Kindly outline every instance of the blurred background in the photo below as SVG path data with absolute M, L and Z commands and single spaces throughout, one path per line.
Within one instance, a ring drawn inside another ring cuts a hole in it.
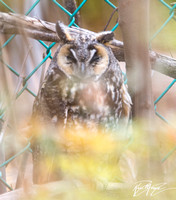
M 14 133 L 16 130 L 26 128 L 32 112 L 32 107 L 34 99 L 37 94 L 41 78 L 42 71 L 46 71 L 51 59 L 49 58 L 42 64 L 43 58 L 46 57 L 46 48 L 40 42 L 22 35 L 16 35 L 11 39 L 12 35 L 6 35 L 0 34 L 1 57 L 0 68 L 0 119 L 3 120 L 4 109 L 5 111 L 9 105 L 13 108 L 10 112 L 9 120 L 9 124 L 17 129 L 9 129 L 6 135 L 6 150 L 7 158 L 10 158 L 13 154 L 18 152 L 25 145 L 25 139 L 22 139 L 22 143 L 16 142 L 16 137 Z M 171 57 L 176 58 L 176 39 L 175 35 L 176 31 L 176 17 L 171 18 L 166 26 L 153 38 L 155 34 L 169 17 L 170 15 L 170 10 L 164 5 L 162 1 L 156 0 L 152 0 L 150 3 L 150 45 L 151 49 L 157 52 Z M 59 20 L 69 26 L 69 22 L 67 14 L 57 6 L 55 2 L 51 0 L 44 0 L 40 1 L 32 0 L 29 1 L 25 0 L 6 0 L 2 1 L 0 0 L 0 12 L 13 12 L 21 14 L 25 14 L 34 6 L 28 16 L 55 23 Z M 80 16 L 80 26 L 89 30 L 97 32 L 104 30 L 114 10 L 115 9 L 104 0 L 88 0 L 82 7 L 79 12 Z M 157 111 L 161 116 L 156 118 L 161 125 L 166 123 L 166 120 L 170 124 L 174 124 L 176 116 L 176 83 L 171 88 L 157 104 Z M 155 101 L 166 89 L 172 83 L 173 79 L 158 72 L 152 71 L 152 79 L 153 97 Z M 23 78 L 27 77 L 39 64 L 41 66 L 30 78 L 27 82 L 28 91 L 26 90 L 20 93 L 17 99 L 15 99 L 14 96 L 17 89 L 20 91 L 23 87 L 18 88 L 19 78 L 15 73 L 16 72 L 20 74 Z M 112 30 L 118 21 L 118 12 L 115 12 L 106 30 Z M 116 39 L 123 41 L 123 40 L 119 26 L 114 31 Z M 9 174 L 11 173 L 12 177 L 8 178 L 13 186 L 14 175 L 17 176 L 18 166 L 17 168 L 12 170 L 12 173 L 9 169 Z M 170 139 L 174 141 L 165 148 L 169 151 L 173 148 L 175 139 Z M 114 6 L 118 7 L 118 0 L 112 0 L 110 1 Z M 51 55 L 53 55 L 57 47 L 56 43 L 51 50 Z M 120 64 L 125 73 L 125 63 L 121 62 Z M 172 0 L 166 0 L 167 5 L 171 6 Z M 56 1 L 62 6 L 64 6 L 64 1 Z M 84 1 L 77 0 L 77 5 L 80 5 Z M 48 46 L 52 43 L 46 42 L 44 43 Z M 163 155 L 168 153 L 164 150 Z M 21 72 L 23 66 L 24 72 Z M 164 116 L 164 120 L 160 119 Z M 136 9 L 134 12 L 138 12 Z M 14 164 L 16 167 L 17 163 Z M 11 101 L 14 98 L 15 100 Z

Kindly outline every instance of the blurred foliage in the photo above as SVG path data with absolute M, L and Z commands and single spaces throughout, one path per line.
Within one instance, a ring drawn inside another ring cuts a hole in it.
M 100 180 L 106 183 L 110 181 L 115 181 L 117 182 L 122 180 L 122 177 L 120 171 L 117 166 L 118 162 L 120 158 L 120 152 L 122 152 L 125 146 L 128 142 L 128 140 L 118 140 L 119 136 L 111 133 L 106 133 L 102 130 L 94 131 L 83 128 L 77 129 L 77 127 L 73 127 L 62 132 L 61 130 L 49 129 L 44 128 L 40 129 L 37 123 L 37 126 L 34 126 L 30 132 L 34 134 L 33 140 L 35 140 L 41 144 L 41 148 L 46 154 L 43 159 L 47 169 L 51 169 L 55 171 L 61 170 L 64 176 L 67 175 L 67 177 L 83 180 L 86 182 L 93 182 L 93 180 Z M 48 134 L 49 131 L 52 134 Z M 54 158 L 55 161 L 53 161 L 53 156 Z M 44 173 L 47 174 L 46 170 Z
M 147 180 L 151 180 L 153 185 L 165 182 L 167 183 L 166 188 L 176 187 L 176 173 L 174 165 L 176 160 L 174 155 L 169 156 L 164 163 L 161 163 L 161 159 L 172 149 L 175 147 L 176 138 L 175 133 L 175 129 L 163 124 L 163 126 L 155 124 L 152 129 L 148 129 L 145 123 L 133 123 L 126 134 L 134 136 L 125 138 L 127 139 L 119 137 L 121 131 L 122 131 L 124 135 L 124 130 L 119 130 L 117 133 L 104 133 L 104 131 L 100 129 L 95 132 L 88 130 L 84 128 L 80 129 L 74 128 L 66 130 L 62 132 L 54 128 L 46 128 L 36 125 L 32 130 L 30 129 L 28 134 L 35 133 L 35 137 L 45 151 L 45 155 L 43 159 L 43 172 L 42 176 L 47 176 L 47 170 L 49 170 L 49 174 L 55 174 L 59 171 L 62 175 L 59 181 L 43 185 L 34 190 L 29 187 L 27 190 L 28 191 L 24 199 L 30 199 L 35 200 L 56 199 L 67 200 L 74 199 L 87 200 L 91 199 L 98 200 L 133 199 L 131 198 L 140 199 L 150 199 L 152 190 L 150 188 L 148 195 L 145 191 L 138 197 L 133 197 L 134 193 L 134 188 L 137 182 L 138 181 Z M 168 199 L 175 199 L 175 195 L 176 189 L 171 189 L 173 190 L 164 191 L 156 195 L 154 199 L 163 200 Z M 150 140 L 150 135 L 151 133 L 156 140 Z M 143 173 L 139 176 L 140 171 Z

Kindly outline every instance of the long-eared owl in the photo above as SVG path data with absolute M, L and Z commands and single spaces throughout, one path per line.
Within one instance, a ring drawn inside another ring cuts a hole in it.
M 42 122 L 57 125 L 64 128 L 83 125 L 93 130 L 97 126 L 104 127 L 105 130 L 111 129 L 116 129 L 119 123 L 120 119 L 128 119 L 131 105 L 131 100 L 123 81 L 123 78 L 121 70 L 112 50 L 113 46 L 114 36 L 113 32 L 108 31 L 104 32 L 96 33 L 84 29 L 73 27 L 70 28 L 59 22 L 56 22 L 56 31 L 60 39 L 60 43 L 47 71 L 43 84 L 42 84 L 37 97 L 34 103 L 33 113 L 33 117 Z M 35 149 L 34 151 L 34 161 L 35 159 Z

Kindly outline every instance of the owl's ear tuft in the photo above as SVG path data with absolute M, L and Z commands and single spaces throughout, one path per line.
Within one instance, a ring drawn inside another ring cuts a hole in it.
M 56 23 L 56 32 L 61 41 L 63 41 L 65 43 L 73 40 L 68 30 L 69 28 L 59 21 Z
M 114 33 L 109 31 L 104 32 L 98 33 L 97 38 L 96 36 L 97 41 L 104 44 L 105 43 L 109 42 L 114 39 Z

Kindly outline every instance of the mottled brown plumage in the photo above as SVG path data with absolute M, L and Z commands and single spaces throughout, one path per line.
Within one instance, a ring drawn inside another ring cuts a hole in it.
M 58 22 L 56 25 L 56 31 L 61 41 L 48 69 L 45 79 L 40 89 L 37 97 L 34 103 L 33 114 L 33 118 L 43 123 L 51 124 L 64 128 L 75 126 L 84 126 L 93 130 L 94 130 L 98 127 L 103 127 L 105 131 L 111 130 L 116 131 L 118 128 L 120 119 L 124 119 L 128 120 L 129 117 L 131 100 L 124 84 L 121 70 L 117 61 L 111 49 L 113 42 L 113 33 L 109 32 L 95 33 L 84 29 L 76 28 L 69 28 Z M 39 159 L 35 157 L 38 148 L 34 147 L 34 160 Z

